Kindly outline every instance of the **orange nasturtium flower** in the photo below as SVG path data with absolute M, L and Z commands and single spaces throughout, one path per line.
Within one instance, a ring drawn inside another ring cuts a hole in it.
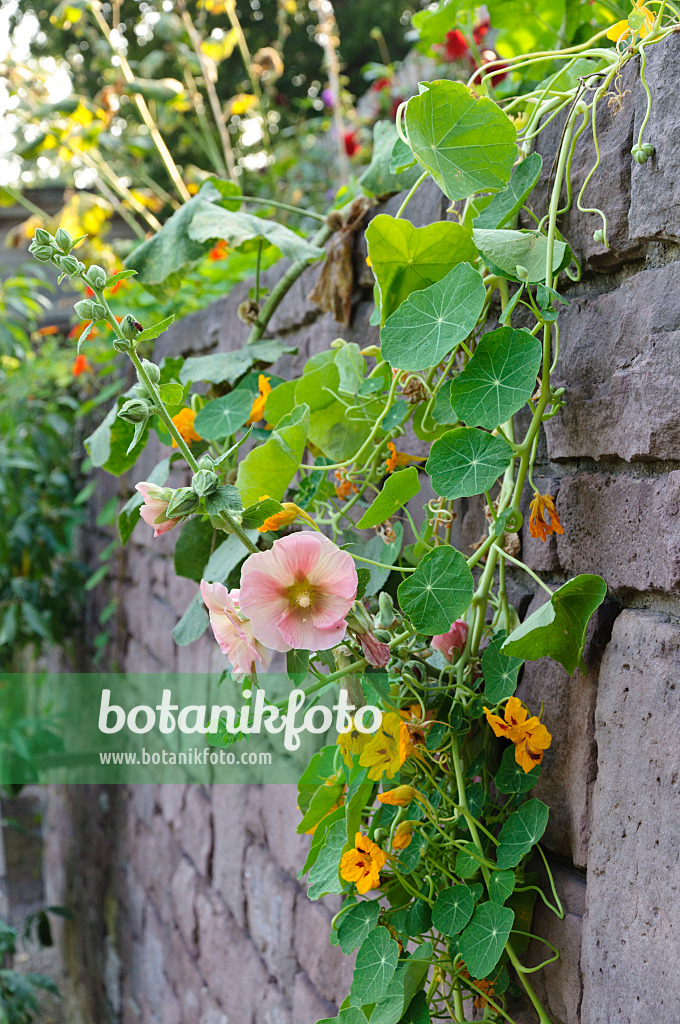
M 359 762 L 362 767 L 368 768 L 368 778 L 374 781 L 379 781 L 385 773 L 391 779 L 414 750 L 408 726 L 396 712 L 389 712 L 383 715 L 382 722 L 376 733 L 362 749 Z
M 218 261 L 224 259 L 228 256 L 229 252 L 228 248 L 224 240 L 220 240 L 216 244 L 209 252 L 209 259 L 212 261 Z
M 505 706 L 504 720 L 484 706 L 484 711 L 488 722 L 497 737 L 503 737 L 510 740 L 515 746 L 515 759 L 526 774 L 542 761 L 544 752 L 550 746 L 552 738 L 546 727 L 542 724 L 537 716 L 528 717 L 528 712 L 519 699 L 513 696 L 509 698 Z
M 194 428 L 195 412 L 189 407 L 185 407 L 171 419 L 183 440 L 191 447 L 192 441 L 201 441 L 201 437 Z M 173 437 L 172 444 L 173 448 L 179 447 Z
M 56 325 L 49 325 L 38 328 L 37 333 L 44 337 L 60 333 L 60 328 Z
M 247 425 L 251 425 L 256 422 L 258 422 L 263 418 L 266 400 L 272 389 L 269 382 L 271 378 L 267 377 L 263 374 L 259 374 L 258 379 L 258 394 L 254 400 L 249 417 L 247 421 Z
M 78 377 L 84 372 L 91 372 L 92 368 L 85 356 L 82 354 L 78 354 L 72 366 L 71 372 L 73 377 Z
M 529 531 L 531 536 L 540 539 L 543 543 L 551 533 L 563 534 L 564 530 L 561 524 L 555 506 L 554 499 L 549 494 L 541 495 L 536 491 L 530 505 Z
M 392 845 L 393 849 L 398 850 L 406 849 L 411 844 L 414 821 L 404 821 L 399 824 L 395 830 L 392 841 Z
M 394 806 L 405 807 L 416 797 L 416 791 L 412 786 L 403 784 L 391 790 L 378 795 L 378 801 L 383 804 Z
M 358 893 L 362 895 L 380 885 L 380 870 L 386 862 L 387 856 L 385 852 L 367 837 L 358 832 L 355 835 L 355 848 L 345 853 L 341 860 L 340 869 L 341 877 L 347 881 L 355 882 Z
M 398 452 L 394 443 L 390 441 L 387 446 L 390 453 L 386 461 L 386 470 L 388 474 L 393 472 L 397 466 L 408 465 L 413 462 L 423 461 L 426 457 L 413 456 L 407 453 Z
M 641 0 L 635 0 L 634 7 L 631 17 L 634 21 L 639 22 L 639 27 L 632 27 L 628 20 L 621 20 L 614 24 L 607 32 L 606 38 L 617 43 L 628 35 L 634 35 L 637 31 L 641 38 L 645 38 L 651 31 L 655 20 L 654 12 L 645 6 Z
M 275 513 L 266 519 L 261 527 L 258 528 L 258 532 L 276 531 L 292 523 L 298 518 L 302 518 L 316 529 L 318 529 L 312 518 L 301 508 L 292 502 L 284 502 L 282 505 L 282 511 Z M 270 496 L 264 495 L 259 498 L 259 501 L 267 500 Z
M 334 475 L 337 481 L 335 488 L 336 495 L 340 500 L 345 500 L 353 493 L 358 493 L 358 486 L 347 478 L 345 469 L 335 470 Z

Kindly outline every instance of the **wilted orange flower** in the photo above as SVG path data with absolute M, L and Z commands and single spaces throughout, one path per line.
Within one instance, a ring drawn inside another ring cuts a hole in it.
M 338 482 L 334 485 L 337 497 L 342 500 L 346 500 L 351 493 L 358 493 L 358 488 L 355 483 L 347 479 L 346 473 L 343 469 L 334 471 L 334 476 Z
M 194 429 L 195 412 L 189 407 L 185 407 L 171 419 L 183 440 L 191 447 L 192 441 L 200 441 L 201 437 Z M 172 443 L 172 447 L 178 447 L 177 443 L 173 437 Z
M 60 328 L 56 325 L 48 325 L 37 329 L 39 330 L 36 332 L 42 336 L 46 336 L 58 334 L 60 332 Z
M 293 502 L 284 502 L 282 505 L 282 511 L 275 513 L 266 519 L 262 526 L 258 528 L 258 532 L 276 531 L 285 526 L 289 525 L 298 518 L 302 518 L 317 529 L 314 521 L 307 513 Z M 264 495 L 259 498 L 259 501 L 267 500 L 270 496 Z
M 541 495 L 536 491 L 530 505 L 529 531 L 531 536 L 540 539 L 543 543 L 551 533 L 563 534 L 564 531 L 559 519 L 552 496 L 548 494 Z
M 410 821 L 404 821 L 399 824 L 395 830 L 392 841 L 392 848 L 398 850 L 405 849 L 411 844 L 414 822 Z
M 84 372 L 91 372 L 92 368 L 85 356 L 82 354 L 78 354 L 72 366 L 71 372 L 73 377 L 78 377 Z
M 494 995 L 494 991 L 492 983 L 489 979 L 474 979 L 474 984 L 486 994 L 477 994 L 472 1005 L 481 1010 L 487 1006 L 487 1000 L 486 996 L 491 999 Z M 461 965 L 460 975 L 464 978 L 470 979 L 470 973 L 465 966 Z
M 412 462 L 423 461 L 424 457 L 412 456 L 407 453 L 398 452 L 394 443 L 390 441 L 388 444 L 388 449 L 390 453 L 386 461 L 386 470 L 388 474 L 393 472 L 397 466 L 408 465 Z
M 258 394 L 253 403 L 247 425 L 251 425 L 259 421 L 263 418 L 266 400 L 272 389 L 269 382 L 271 378 L 261 374 L 258 377 Z
M 378 801 L 383 804 L 394 806 L 406 807 L 412 801 L 416 795 L 416 791 L 411 785 L 401 785 L 391 790 L 378 795 Z
M 387 859 L 386 853 L 366 836 L 357 831 L 355 835 L 355 849 L 347 851 L 341 859 L 340 869 L 341 877 L 347 881 L 355 882 L 358 893 L 362 895 L 380 885 L 380 870 L 384 865 Z
M 637 12 L 644 16 L 644 21 L 638 30 L 641 38 L 645 38 L 652 30 L 654 22 L 654 12 L 644 5 L 642 0 L 635 0 L 633 13 Z M 611 27 L 607 33 L 606 38 L 617 43 L 622 39 L 629 35 L 634 35 L 635 31 L 630 26 L 627 20 L 620 20 Z
M 503 737 L 510 740 L 515 746 L 515 760 L 526 773 L 542 761 L 544 751 L 550 747 L 552 736 L 536 715 L 528 719 L 528 712 L 519 699 L 513 696 L 509 698 L 505 706 L 504 720 L 484 706 L 484 711 L 488 722 L 497 737 Z

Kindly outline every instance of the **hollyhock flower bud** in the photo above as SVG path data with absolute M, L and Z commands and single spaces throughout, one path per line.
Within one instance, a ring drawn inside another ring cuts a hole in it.
M 58 247 L 65 253 L 69 253 L 73 244 L 73 239 L 69 232 L 62 228 L 59 228 L 56 233 L 55 240 Z
M 95 320 L 94 310 L 96 304 L 89 299 L 84 299 L 75 303 L 74 308 L 76 315 L 82 320 Z
M 46 245 L 37 245 L 32 244 L 29 248 L 29 250 L 36 259 L 42 262 L 48 262 L 52 257 L 53 253 L 53 249 Z
M 198 495 L 193 491 L 191 487 L 185 487 L 175 490 L 168 504 L 167 513 L 171 517 L 176 516 L 185 517 L 191 514 L 197 510 L 200 500 Z
M 147 359 L 142 359 L 142 367 L 153 384 L 158 384 L 160 381 L 161 372 L 159 366 Z
M 440 651 L 449 662 L 452 662 L 455 653 L 459 653 L 465 647 L 468 631 L 468 625 L 463 619 L 457 619 L 451 626 L 447 633 L 434 636 L 432 642 L 432 647 Z
M 86 276 L 86 279 L 93 289 L 101 290 L 106 286 L 107 275 L 105 270 L 101 267 L 95 264 L 93 264 L 89 269 Z
M 127 314 L 120 323 L 120 327 L 121 333 L 126 340 L 131 342 L 135 341 L 140 331 L 140 327 L 135 319 L 129 314 Z
M 55 260 L 58 264 L 62 272 L 72 277 L 79 273 L 84 269 L 84 265 L 74 257 L 65 254 L 64 256 L 56 257 Z
M 210 622 L 216 640 L 233 667 L 233 677 L 237 682 L 252 672 L 259 663 L 265 671 L 269 666 L 272 654 L 254 637 L 251 624 L 239 611 L 239 591 L 235 589 L 228 592 L 225 586 L 219 583 L 212 583 L 202 580 L 200 586 L 201 595 L 209 613 Z
M 146 422 L 153 411 L 145 401 L 138 399 L 130 399 L 125 402 L 118 413 L 118 417 L 127 422 L 135 424 Z
M 219 476 L 214 472 L 210 470 L 200 469 L 194 476 L 192 480 L 192 490 L 200 497 L 205 497 L 213 494 L 219 485 Z
M 54 240 L 51 234 L 45 228 L 37 228 L 32 242 L 42 246 L 51 246 Z
M 301 532 L 275 540 L 270 550 L 252 554 L 246 559 L 241 572 L 240 604 L 243 612 L 251 621 L 254 637 L 271 649 L 284 652 L 294 648 L 313 651 L 330 649 L 343 639 L 347 626 L 346 617 L 356 596 L 358 581 L 353 559 L 320 533 Z
M 154 527 L 154 536 L 156 537 L 167 532 L 180 522 L 181 518 L 171 518 L 167 516 L 167 509 L 173 493 L 171 489 L 161 487 L 150 482 L 141 482 L 135 485 L 135 489 L 143 495 L 144 503 L 140 511 L 141 518 L 149 525 Z

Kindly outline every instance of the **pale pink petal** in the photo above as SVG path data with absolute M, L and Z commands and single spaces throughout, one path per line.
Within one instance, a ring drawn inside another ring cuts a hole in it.
M 266 670 L 270 662 L 270 655 L 254 638 L 251 624 L 245 619 L 239 616 L 231 596 L 224 585 L 217 583 L 211 583 L 201 580 L 200 591 L 209 612 L 209 616 L 214 635 L 222 651 L 228 658 L 234 669 L 234 676 L 244 676 L 252 671 L 256 663 L 261 663 Z
M 465 647 L 468 631 L 468 625 L 464 620 L 460 619 L 453 622 L 447 633 L 434 636 L 432 640 L 432 647 L 440 651 L 450 663 L 453 659 L 454 651 L 460 651 Z
M 386 666 L 389 662 L 391 654 L 390 647 L 376 638 L 374 634 L 370 632 L 359 636 L 359 640 L 365 657 L 368 662 L 375 667 L 381 668 Z
M 317 588 L 334 595 L 346 598 L 351 602 L 355 599 L 357 590 L 358 582 L 354 561 L 349 553 L 341 550 L 327 538 L 321 537 L 322 546 L 318 560 L 308 576 L 309 581 Z
M 343 620 L 327 629 L 321 629 L 315 626 L 311 616 L 301 614 L 305 609 L 296 608 L 284 613 L 277 622 L 278 630 L 288 645 L 288 649 L 292 648 L 312 651 L 330 649 L 342 640 L 346 631 L 346 624 Z
M 271 550 L 254 553 L 247 558 L 241 570 L 241 592 L 249 590 L 248 581 L 251 574 L 257 572 L 268 576 L 279 584 L 280 588 L 286 589 L 292 586 L 296 581 L 296 577 L 281 560 L 277 558 L 273 547 Z M 274 546 L 281 542 L 278 540 L 274 542 Z
M 291 579 L 293 583 L 309 578 L 317 564 L 322 551 L 323 543 L 331 544 L 334 549 L 338 550 L 331 542 L 321 535 L 307 531 L 297 533 L 275 540 L 271 552 L 276 564 L 281 567 L 281 572 Z
M 331 594 L 316 592 L 311 610 L 313 622 L 319 628 L 325 629 L 333 626 L 345 618 L 353 603 L 351 599 Z

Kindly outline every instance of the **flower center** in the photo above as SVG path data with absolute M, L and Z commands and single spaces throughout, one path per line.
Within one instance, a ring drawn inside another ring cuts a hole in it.
M 295 584 L 290 588 L 289 593 L 290 599 L 293 604 L 301 608 L 305 609 L 311 606 L 313 594 L 313 589 L 306 580 Z

